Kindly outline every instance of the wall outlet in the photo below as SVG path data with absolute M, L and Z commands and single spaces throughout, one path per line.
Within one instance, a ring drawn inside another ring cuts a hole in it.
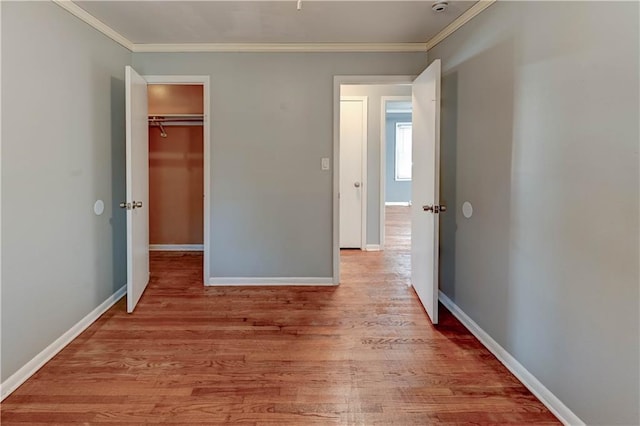
M 321 159 L 321 169 L 324 170 L 329 170 L 330 168 L 330 159 L 326 157 Z

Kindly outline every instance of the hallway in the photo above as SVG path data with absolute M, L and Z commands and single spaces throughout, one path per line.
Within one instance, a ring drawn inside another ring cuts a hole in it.
M 202 286 L 200 253 L 152 253 L 152 279 L 134 314 L 127 315 L 123 299 L 2 403 L 1 424 L 28 423 L 110 422 L 135 423 L 143 422 L 269 424 L 375 424 L 422 425 L 445 422 L 558 424 L 554 416 L 442 307 L 440 326 L 433 328 L 409 284 L 410 237 L 406 207 L 387 208 L 387 250 L 382 252 L 342 251 L 342 284 L 337 287 L 244 287 L 206 288 Z

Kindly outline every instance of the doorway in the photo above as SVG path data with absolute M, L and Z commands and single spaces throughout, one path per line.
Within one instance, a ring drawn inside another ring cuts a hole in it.
M 411 180 L 410 221 L 411 236 L 410 256 L 411 284 L 420 302 L 433 323 L 438 324 L 439 274 L 438 270 L 439 254 L 439 213 L 446 211 L 446 206 L 441 205 L 439 197 L 440 92 L 441 60 L 435 60 L 418 77 L 408 76 L 334 76 L 334 152 L 333 255 L 334 284 L 339 284 L 341 248 L 340 240 L 342 196 L 343 182 L 341 178 L 342 145 L 341 98 L 355 93 L 347 93 L 345 89 L 350 86 L 362 88 L 366 85 L 377 85 L 387 89 L 391 85 L 408 86 L 411 95 L 412 113 L 411 123 L 397 123 L 398 139 L 404 140 L 404 147 L 394 171 L 397 180 Z M 378 159 L 371 155 L 365 160 L 377 166 L 377 181 L 372 175 L 364 182 L 368 197 L 373 195 L 366 205 L 367 226 L 365 238 L 367 242 L 364 249 L 369 249 L 372 235 L 378 240 L 377 250 L 383 249 L 384 231 L 384 169 L 382 142 L 378 142 Z M 378 102 L 378 121 L 386 120 L 386 108 L 380 98 Z M 410 143 L 411 156 L 406 154 Z M 381 135 L 382 123 L 377 130 Z M 368 119 L 370 128 L 372 120 Z M 369 150 L 372 146 L 368 140 Z
M 395 230 L 398 226 L 407 227 L 403 222 L 408 222 L 408 237 L 410 241 L 410 212 L 412 192 L 412 99 L 410 95 L 400 96 L 381 96 L 381 137 L 380 152 L 381 166 L 380 173 L 381 177 L 380 192 L 380 227 L 379 236 L 381 249 L 385 249 L 387 241 L 387 230 L 390 226 Z M 394 236 L 407 234 L 396 229 Z
M 149 170 L 150 208 L 159 210 L 149 212 L 149 250 L 154 251 L 174 250 L 202 252 L 203 285 L 207 284 L 209 279 L 210 201 L 210 110 L 209 76 L 190 76 L 184 75 L 168 76 L 144 75 L 148 87 L 149 142 Z
M 193 84 L 148 84 L 149 142 L 149 251 L 195 251 L 202 252 L 204 248 L 204 178 L 203 86 Z
M 384 247 L 385 205 L 385 184 L 387 173 L 385 162 L 393 160 L 393 156 L 387 156 L 385 145 L 388 138 L 394 144 L 394 139 L 385 136 L 387 114 L 383 105 L 386 101 L 405 101 L 402 105 L 389 104 L 389 107 L 406 110 L 411 108 L 411 85 L 394 83 L 372 84 L 364 83 L 340 84 L 339 139 L 340 144 L 339 163 L 340 188 L 339 192 L 340 230 L 340 253 L 344 255 L 347 249 L 354 249 L 366 251 L 381 251 Z M 410 172 L 410 133 L 408 133 L 408 161 L 401 164 Z M 407 118 L 405 113 L 399 118 Z M 410 126 L 411 119 L 409 114 L 408 121 Z M 401 179 L 408 179 L 403 175 Z
M 126 210 L 127 220 L 127 312 L 132 313 L 149 283 L 149 270 L 150 248 L 202 250 L 202 281 L 205 286 L 209 279 L 210 201 L 210 184 L 209 76 L 142 76 L 129 66 L 125 66 L 126 188 L 127 199 L 119 205 Z M 183 244 L 171 244 L 177 233 L 186 239 L 176 241 Z M 149 105 L 149 91 L 159 96 Z M 155 232 L 156 243 L 150 247 L 150 233 Z M 150 224 L 150 219 L 161 226 L 152 232 Z M 173 216 L 180 218 L 182 223 L 171 224 Z M 197 105 L 195 110 L 188 109 L 190 101 Z M 191 238 L 197 238 L 196 244 L 188 244 Z M 167 223 L 173 226 L 168 230 L 162 227 Z M 151 205 L 160 211 L 150 212 Z M 150 190 L 155 193 L 150 201 Z M 176 143 L 170 145 L 169 139 Z

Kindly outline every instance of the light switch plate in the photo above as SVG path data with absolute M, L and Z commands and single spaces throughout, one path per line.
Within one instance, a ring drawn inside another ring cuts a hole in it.
M 321 159 L 321 169 L 324 170 L 329 170 L 330 168 L 330 159 L 327 157 L 325 157 Z

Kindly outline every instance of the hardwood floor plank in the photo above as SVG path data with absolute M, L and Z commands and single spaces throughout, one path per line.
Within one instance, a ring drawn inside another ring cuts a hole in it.
M 181 252 L 151 253 L 151 281 L 134 314 L 128 315 L 121 300 L 1 404 L 1 424 L 58 424 L 97 423 L 142 424 L 148 423 L 274 425 L 356 424 L 361 425 L 493 424 L 559 424 L 552 414 L 442 306 L 439 326 L 432 326 L 410 285 L 410 255 L 409 208 L 387 207 L 387 250 L 380 252 L 344 251 L 342 258 L 342 284 L 338 287 L 202 287 L 202 254 Z

